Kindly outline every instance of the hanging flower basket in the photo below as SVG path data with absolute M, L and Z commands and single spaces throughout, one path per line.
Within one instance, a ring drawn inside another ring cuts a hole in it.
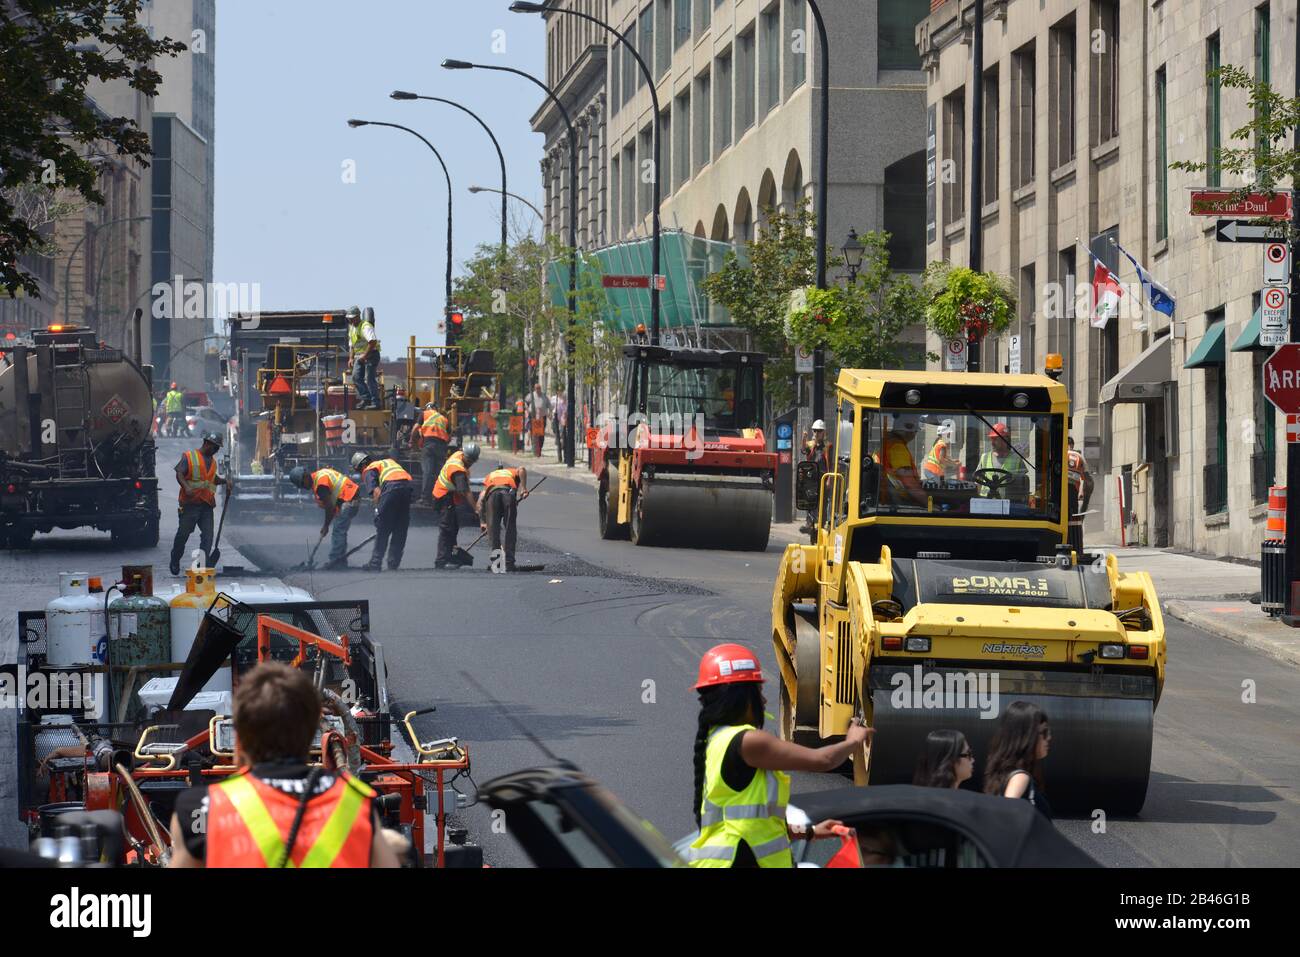
M 1016 300 L 1006 279 L 993 273 L 975 271 L 965 267 L 955 267 L 939 261 L 927 268 L 924 279 L 924 289 L 928 302 L 926 312 L 927 326 L 944 339 L 964 338 L 973 341 L 1001 333 L 1008 328 L 1016 307 Z

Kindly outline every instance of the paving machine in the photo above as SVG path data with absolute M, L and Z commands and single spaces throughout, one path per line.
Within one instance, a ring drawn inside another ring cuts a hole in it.
M 632 344 L 624 347 L 622 408 L 589 437 L 594 472 L 598 475 L 599 530 L 603 539 L 629 538 L 636 545 L 667 544 L 765 549 L 769 538 L 777 454 L 768 451 L 759 422 L 763 407 L 763 354 Z
M 155 447 L 152 437 L 152 368 L 98 341 L 92 329 L 57 325 L 33 333 L 30 339 L 0 346 L 0 504 L 0 547 L 26 546 L 36 532 L 91 527 L 110 532 L 115 546 L 153 549 L 158 543 L 160 514 L 155 473 Z M 138 314 L 135 342 L 140 341 Z
M 230 506 L 236 519 L 252 516 L 295 516 L 316 506 L 309 493 L 288 483 L 287 474 L 298 465 L 310 471 L 326 466 L 348 473 L 354 452 L 397 459 L 419 485 L 422 479 L 419 450 L 410 446 L 424 404 L 432 400 L 449 417 L 454 433 L 459 423 L 483 412 L 496 395 L 497 376 L 491 351 L 466 352 L 457 347 L 420 347 L 410 340 L 404 377 L 390 382 L 381 374 L 381 408 L 358 410 L 356 394 L 346 371 L 348 349 L 345 311 L 272 313 L 232 318 L 227 378 L 238 407 L 237 425 L 229 445 L 235 482 Z
M 857 783 L 909 783 L 928 732 L 939 729 L 961 730 L 983 765 L 999 714 L 1015 699 L 1041 706 L 1053 728 L 1051 752 L 1044 765 L 1047 792 L 1054 807 L 1135 814 L 1144 803 L 1150 769 L 1154 714 L 1164 683 L 1166 651 L 1162 613 L 1151 578 L 1144 572 L 1121 572 L 1114 556 L 1081 554 L 1067 546 L 1067 393 L 1048 376 L 843 370 L 828 438 L 835 445 L 831 471 L 800 484 L 797 507 L 817 510 L 817 542 L 787 546 L 775 583 L 772 610 L 773 641 L 780 673 L 781 736 L 809 743 L 843 734 L 855 714 L 876 727 L 872 745 L 853 762 Z

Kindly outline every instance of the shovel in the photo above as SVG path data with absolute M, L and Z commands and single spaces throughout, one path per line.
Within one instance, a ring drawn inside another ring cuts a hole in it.
M 294 572 L 299 571 L 311 570 L 315 568 L 314 560 L 321 544 L 324 540 L 326 536 L 323 532 L 312 550 L 308 560 L 304 563 L 289 569 Z
M 208 562 L 209 566 L 215 569 L 218 565 L 221 556 L 220 545 L 221 536 L 230 499 L 233 495 L 233 481 L 228 477 L 227 479 L 226 494 L 224 498 L 222 510 L 214 543 Z
M 547 476 L 543 476 L 531 489 L 527 489 L 524 498 L 525 500 L 538 488 L 546 481 Z M 465 551 L 467 552 L 473 549 L 488 533 L 484 530 L 480 535 Z

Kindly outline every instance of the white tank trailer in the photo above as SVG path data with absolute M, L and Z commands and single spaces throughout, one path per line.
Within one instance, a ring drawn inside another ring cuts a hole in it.
M 142 365 L 138 350 L 134 358 L 97 342 L 94 331 L 66 326 L 33 333 L 30 340 L 2 346 L 0 362 L 0 547 L 25 547 L 36 532 L 91 527 L 111 533 L 115 545 L 151 549 L 158 543 L 159 516 L 153 437 L 152 368 Z M 138 344 L 140 316 L 137 311 L 135 340 Z

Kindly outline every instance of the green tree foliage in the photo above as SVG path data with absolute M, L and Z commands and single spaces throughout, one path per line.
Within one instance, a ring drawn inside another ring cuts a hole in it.
M 35 278 L 18 267 L 19 257 L 42 249 L 41 223 L 22 213 L 33 204 L 33 192 L 55 194 L 62 188 L 70 189 L 90 203 L 103 204 L 105 200 L 96 185 L 97 173 L 86 148 L 96 143 L 144 163 L 150 152 L 149 135 L 129 118 L 104 116 L 86 97 L 89 83 L 120 81 L 145 94 L 154 96 L 162 78 L 152 65 L 156 57 L 174 55 L 186 49 L 186 44 L 166 39 L 153 40 L 138 19 L 142 0 L 8 0 L 0 4 L 0 283 L 12 296 L 21 288 L 38 297 L 39 288 Z

